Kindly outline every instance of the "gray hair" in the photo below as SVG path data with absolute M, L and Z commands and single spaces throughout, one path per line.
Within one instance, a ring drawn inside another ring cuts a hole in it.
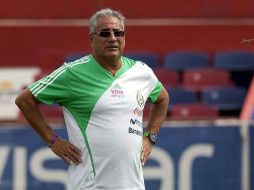
M 90 18 L 90 22 L 89 27 L 90 33 L 93 33 L 95 30 L 95 28 L 97 24 L 97 19 L 101 17 L 106 17 L 110 16 L 118 18 L 119 21 L 123 28 L 124 29 L 125 22 L 125 18 L 120 12 L 113 10 L 109 8 L 105 8 L 107 9 L 102 9 L 98 11 Z

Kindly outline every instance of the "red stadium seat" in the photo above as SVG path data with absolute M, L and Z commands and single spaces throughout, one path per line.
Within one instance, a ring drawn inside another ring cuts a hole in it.
M 173 106 L 173 107 L 170 114 L 170 119 L 183 120 L 211 120 L 215 119 L 219 117 L 219 112 L 217 108 L 216 107 L 200 103 L 190 103 L 186 104 L 180 104 Z
M 163 68 L 156 68 L 158 69 L 153 69 L 154 72 L 157 77 L 162 84 L 166 87 L 168 86 L 175 87 L 179 85 L 179 73 L 176 71 L 171 70 Z
M 212 87 L 226 87 L 233 86 L 233 83 L 230 78 L 230 72 L 225 70 L 214 69 L 210 68 L 205 68 L 207 69 L 193 69 L 185 70 L 183 73 L 183 79 L 182 86 L 185 88 L 187 88 L 195 90 L 201 90 L 205 88 Z

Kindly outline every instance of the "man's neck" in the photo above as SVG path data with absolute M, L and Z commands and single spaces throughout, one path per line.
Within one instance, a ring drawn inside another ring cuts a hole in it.
M 115 76 L 115 73 L 120 69 L 122 65 L 121 58 L 114 59 L 116 58 L 108 59 L 101 59 L 94 55 L 93 55 L 96 60 L 102 67 L 108 71 L 114 76 Z

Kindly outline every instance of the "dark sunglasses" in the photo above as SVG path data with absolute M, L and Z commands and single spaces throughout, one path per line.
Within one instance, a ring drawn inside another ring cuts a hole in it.
M 101 37 L 110 37 L 112 33 L 113 34 L 114 34 L 115 37 L 121 37 L 125 36 L 125 31 L 117 30 L 115 31 L 101 31 L 97 33 L 91 33 L 94 34 L 99 35 Z

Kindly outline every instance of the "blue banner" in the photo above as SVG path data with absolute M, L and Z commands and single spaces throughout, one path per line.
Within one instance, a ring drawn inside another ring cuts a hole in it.
M 240 127 L 233 126 L 221 127 L 194 127 L 166 127 L 161 129 L 158 142 L 154 147 L 149 160 L 144 169 L 144 175 L 147 190 L 241 190 L 241 170 L 242 148 L 240 131 Z M 1 126 L 0 131 L 0 190 L 62 190 L 66 189 L 67 167 L 61 159 L 55 156 L 52 152 L 31 128 L 19 126 L 15 128 Z M 66 129 L 56 129 L 57 134 L 67 139 Z M 254 145 L 253 126 L 250 130 L 251 141 L 250 142 L 252 148 Z M 253 184 L 253 165 L 251 165 L 251 180 Z M 253 162 L 254 154 L 251 150 L 251 159 Z
M 223 190 L 227 189 L 234 190 L 241 190 L 241 143 L 239 127 L 188 127 L 184 128 L 163 128 L 160 133 L 159 137 L 159 141 L 156 147 L 163 151 L 168 158 L 164 160 L 170 160 L 171 164 L 167 164 L 172 168 L 168 168 L 167 171 L 171 170 L 170 178 L 166 178 L 160 179 L 160 183 L 156 183 L 148 180 L 146 180 L 146 186 L 147 190 L 188 190 Z M 167 183 L 167 187 L 162 187 L 163 183 Z

